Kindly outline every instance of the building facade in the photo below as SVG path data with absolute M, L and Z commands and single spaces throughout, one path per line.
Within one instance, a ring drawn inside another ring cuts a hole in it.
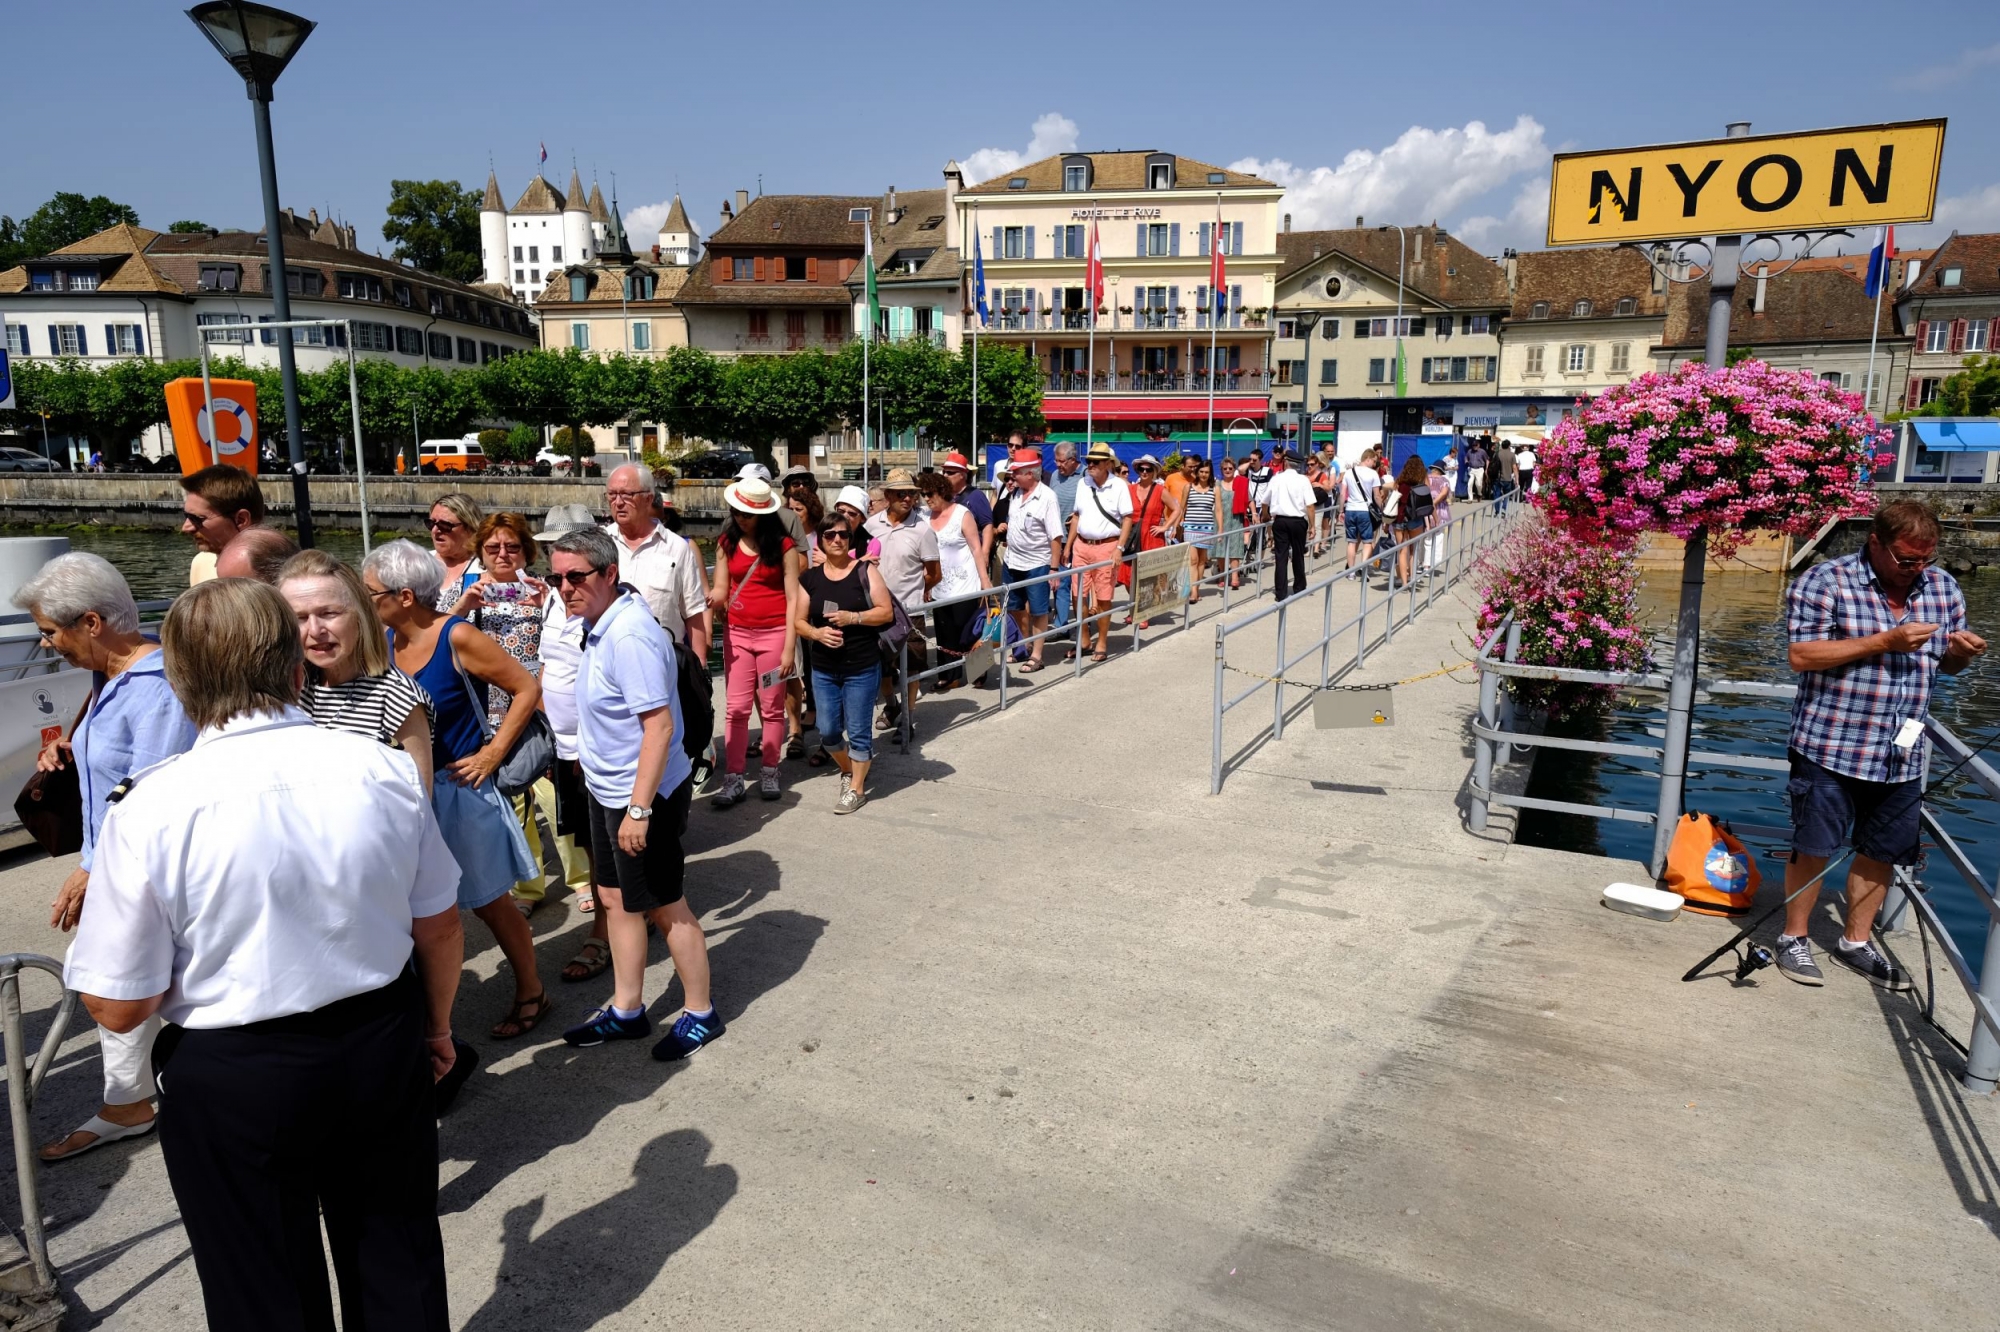
M 1501 394 L 1511 398 L 1540 398 L 1566 402 L 1595 395 L 1654 369 L 1653 348 L 1661 342 L 1665 330 L 1669 282 L 1642 253 L 1622 247 L 1594 247 L 1510 254 L 1503 258 L 1513 296 L 1502 333 Z
M 685 319 L 689 344 L 722 355 L 782 353 L 816 348 L 833 353 L 853 335 L 851 294 L 845 283 L 861 264 L 869 218 L 879 202 L 876 196 L 765 195 L 752 200 L 746 191 L 738 191 L 734 210 L 725 203 L 722 223 L 709 239 L 702 261 L 692 266 L 675 299 Z
M 504 207 L 497 176 L 490 172 L 480 211 L 483 275 L 485 284 L 504 287 L 524 304 L 532 302 L 543 289 L 549 273 L 565 264 L 588 263 L 595 255 L 609 217 L 594 184 L 588 197 L 574 169 L 567 193 L 558 190 L 540 174 L 534 177 L 511 208 Z
M 1282 231 L 1277 239 L 1279 255 L 1271 395 L 1274 421 L 1281 431 L 1296 431 L 1302 406 L 1310 417 L 1314 443 L 1335 443 L 1340 456 L 1349 461 L 1390 434 L 1450 433 L 1460 403 L 1491 399 L 1498 389 L 1499 330 L 1507 307 L 1506 277 L 1500 268 L 1434 224 L 1414 227 L 1383 226 L 1306 232 Z M 1397 383 L 1398 346 L 1404 358 L 1402 384 Z
M 874 336 L 881 341 L 925 340 L 941 348 L 957 350 L 963 337 L 964 270 L 961 261 L 956 199 L 962 188 L 962 176 L 955 162 L 946 165 L 944 189 L 900 193 L 892 186 L 870 211 L 877 279 L 877 322 Z M 856 329 L 868 326 L 865 270 L 856 267 L 847 280 L 853 307 L 851 319 Z
M 976 246 L 983 265 L 990 316 L 977 335 L 1023 345 L 1043 369 L 1050 439 L 1190 441 L 1207 438 L 1211 383 L 1216 434 L 1223 435 L 1231 421 L 1249 422 L 1260 434 L 1269 411 L 1269 318 L 1278 270 L 1277 211 L 1282 189 L 1268 181 L 1162 151 L 1060 153 L 959 192 L 956 201 L 968 269 Z M 1093 332 L 1085 291 L 1086 247 L 1095 225 L 1106 282 Z M 1223 250 L 1226 290 L 1211 300 L 1211 246 Z M 968 335 L 979 320 L 965 315 Z
M 2000 327 L 2000 233 L 1952 234 L 1900 288 L 1894 298 L 1899 326 L 1911 340 L 1910 369 L 1894 406 L 1913 411 L 1936 398 L 1941 381 L 1962 369 L 1966 357 L 1993 354 Z

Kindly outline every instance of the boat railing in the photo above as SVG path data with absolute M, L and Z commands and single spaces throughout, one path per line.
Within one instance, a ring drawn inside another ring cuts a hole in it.
M 27 644 L 26 654 L 17 660 L 0 661 L 0 684 L 55 674 L 67 668 L 65 662 L 50 648 L 38 639 L 14 640 Z M 172 604 L 171 600 L 147 600 L 138 603 L 141 625 L 156 625 Z M 34 624 L 32 615 L 24 611 L 0 613 L 0 630 L 15 626 Z
M 39 1157 L 30 1117 L 43 1082 L 53 1063 L 78 1004 L 77 992 L 63 989 L 50 1026 L 31 1064 L 28 1058 L 19 981 L 24 970 L 46 971 L 61 981 L 63 966 L 51 957 L 29 953 L 0 954 L 0 1040 L 4 1040 L 7 1098 L 21 1211 L 21 1236 L 29 1264 L 32 1286 L 25 1291 L 10 1282 L 9 1290 L 45 1321 L 11 1323 L 16 1326 L 52 1324 L 63 1310 L 54 1269 L 49 1256 L 38 1186 Z

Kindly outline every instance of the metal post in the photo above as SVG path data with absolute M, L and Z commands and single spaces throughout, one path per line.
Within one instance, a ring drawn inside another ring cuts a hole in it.
M 1330 682 L 1330 668 L 1332 641 L 1332 627 L 1335 581 L 1329 580 L 1323 590 L 1323 621 L 1322 625 L 1320 683 L 1323 688 Z
M 1363 571 L 1353 580 L 1359 585 L 1359 600 L 1357 618 L 1356 664 L 1358 669 L 1366 664 L 1367 632 L 1369 582 L 1365 564 L 1357 567 Z
M 365 492 L 365 461 L 353 342 L 352 321 L 346 321 L 347 331 L 350 389 L 353 436 L 356 458 L 356 481 L 364 556 L 369 553 L 371 542 L 371 525 Z
M 1505 638 L 1504 660 L 1510 664 L 1519 660 L 1522 632 L 1520 623 L 1510 620 Z M 1497 714 L 1500 720 L 1501 728 L 1509 732 L 1513 730 L 1515 707 L 1513 695 L 1511 691 L 1499 698 Z M 1496 761 L 1503 766 L 1512 762 L 1512 742 L 1503 741 L 1498 743 L 1495 756 Z
M 219 462 L 219 446 L 214 434 L 213 401 L 209 351 L 210 344 L 206 335 L 199 338 L 201 355 L 204 402 L 204 419 L 210 435 L 209 465 Z
M 55 1275 L 48 1259 L 35 1173 L 37 1166 L 30 1117 L 32 1095 L 28 1075 L 17 971 L 0 975 L 0 1023 L 4 1023 L 8 1102 L 17 1177 L 21 1186 L 23 1237 L 32 1262 L 38 1287 L 46 1291 L 55 1288 Z
M 1484 736 L 1476 736 L 1471 801 L 1468 817 L 1468 827 L 1475 832 L 1484 831 L 1488 824 L 1489 801 L 1482 792 L 1490 791 L 1495 763 L 1495 743 Z M 1499 676 L 1481 660 L 1479 675 L 1478 719 L 1484 727 L 1493 728 L 1497 725 Z
M 897 679 L 898 728 L 899 752 L 907 755 L 909 745 L 913 708 L 908 696 L 908 638 L 899 645 L 899 667 Z
M 1211 795 L 1219 794 L 1222 781 L 1223 713 L 1225 697 L 1225 645 L 1226 627 L 1218 623 L 1215 634 L 1213 673 L 1213 708 L 1211 746 Z
M 269 86 L 249 85 L 254 114 L 265 216 L 270 297 L 272 301 L 274 322 L 283 325 L 291 320 L 269 106 Z M 311 548 L 314 544 L 309 482 L 306 468 L 292 329 L 283 327 L 275 330 L 294 498 L 294 514 L 300 548 Z
M 1983 1022 L 1975 1019 L 1969 1042 L 1967 1064 L 1961 1083 L 1967 1091 L 1978 1094 L 1992 1094 L 2000 1083 L 2000 1044 Z M 1989 920 L 1986 946 L 1984 951 L 1979 994 L 1990 1002 L 2000 1004 L 2000 920 Z

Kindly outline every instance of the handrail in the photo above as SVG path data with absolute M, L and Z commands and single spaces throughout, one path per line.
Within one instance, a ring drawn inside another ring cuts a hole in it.
M 8 1105 L 22 1212 L 22 1231 L 38 1288 L 33 1293 L 44 1300 L 56 1298 L 56 1275 L 50 1262 L 39 1200 L 37 1170 L 39 1164 L 29 1115 L 42 1083 L 57 1054 L 78 1001 L 77 993 L 65 988 L 54 1019 L 31 1068 L 27 1065 L 18 977 L 24 968 L 40 969 L 62 978 L 62 966 L 50 957 L 30 953 L 0 954 L 0 1040 L 4 1040 Z

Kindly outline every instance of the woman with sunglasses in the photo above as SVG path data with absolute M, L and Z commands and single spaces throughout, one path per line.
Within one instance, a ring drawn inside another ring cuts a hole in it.
M 368 597 L 388 632 L 393 663 L 423 689 L 432 702 L 433 804 L 440 829 L 460 868 L 459 903 L 486 923 L 514 971 L 515 998 L 509 1012 L 491 1031 L 496 1039 L 512 1039 L 533 1030 L 552 1008 L 539 979 L 528 921 L 510 902 L 511 889 L 537 872 L 520 827 L 493 778 L 540 703 L 540 683 L 522 665 L 466 620 L 433 609 L 442 595 L 443 570 L 436 556 L 403 539 L 376 548 L 363 563 L 361 574 Z M 509 709 L 489 738 L 482 721 L 494 686 L 510 697 Z
M 859 809 L 866 801 L 866 780 L 872 757 L 872 706 L 881 684 L 880 630 L 892 622 L 894 613 L 889 591 L 877 565 L 857 559 L 852 549 L 854 526 L 838 513 L 819 529 L 823 562 L 800 577 L 792 608 L 795 633 L 813 643 L 812 678 L 820 733 L 841 773 L 836 813 L 844 815 Z
M 469 495 L 453 491 L 439 497 L 431 508 L 427 522 L 433 550 L 445 569 L 436 610 L 449 611 L 465 589 L 475 582 L 480 571 L 477 550 L 477 534 L 484 518 L 480 507 Z

